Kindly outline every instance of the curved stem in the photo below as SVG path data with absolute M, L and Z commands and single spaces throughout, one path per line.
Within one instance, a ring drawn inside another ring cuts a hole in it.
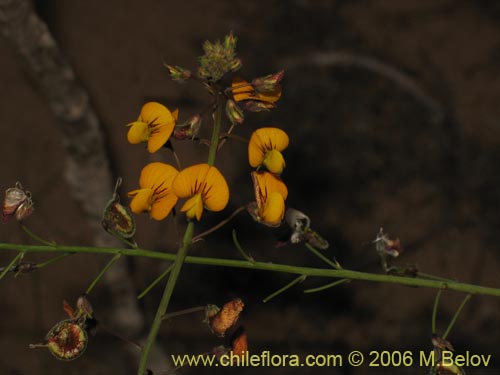
M 441 294 L 442 294 L 442 289 L 439 289 L 436 295 L 433 308 L 432 316 L 432 320 L 431 324 L 432 334 L 436 334 L 436 324 L 437 310 Z
M 321 253 L 315 248 L 307 243 L 304 245 L 314 254 L 319 258 L 329 265 L 335 269 L 341 269 L 340 265 L 336 262 L 332 261 L 325 256 Z
M 190 245 L 194 230 L 194 222 L 189 222 L 185 232 L 181 247 L 175 257 L 174 266 L 170 274 L 170 276 L 166 286 L 154 319 L 152 324 L 140 359 L 138 375 L 145 375 L 147 372 L 147 364 L 150 352 L 159 330 L 163 317 L 165 314 L 169 304 L 175 286 Z
M 291 265 L 256 261 L 252 262 L 241 260 L 192 256 L 187 256 L 184 262 L 192 264 L 268 271 L 320 277 L 339 278 L 404 285 L 404 286 L 421 287 L 450 290 L 471 294 L 486 295 L 500 297 L 500 287 L 488 287 L 452 281 L 440 281 L 403 276 L 399 276 L 355 271 L 346 269 L 332 269 L 295 266 Z M 125 249 L 101 247 L 67 246 L 59 245 L 55 246 L 10 244 L 0 243 L 0 250 L 35 252 L 78 253 L 109 254 L 119 254 L 126 256 L 143 257 L 153 259 L 159 259 L 167 261 L 173 261 L 177 258 L 175 254 L 143 249 Z
M 242 211 L 246 209 L 246 206 L 242 206 L 238 208 L 229 216 L 229 217 L 224 220 L 223 220 L 211 228 L 193 237 L 192 242 L 196 242 L 200 240 L 207 235 L 217 230 L 226 224 L 230 221 L 238 214 Z
M 241 246 L 237 238 L 236 231 L 237 230 L 233 229 L 232 234 L 232 238 L 235 245 L 237 249 L 241 255 L 244 259 L 250 262 L 254 262 L 254 260 L 251 256 L 247 255 L 247 254 Z
M 21 224 L 21 227 L 24 232 L 35 241 L 45 245 L 55 245 L 55 242 L 52 241 L 48 241 L 40 237 L 30 230 L 25 224 Z

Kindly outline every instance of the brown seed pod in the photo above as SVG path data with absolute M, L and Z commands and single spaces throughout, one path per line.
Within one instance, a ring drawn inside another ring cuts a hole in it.
M 210 318 L 209 317 L 209 322 L 211 330 L 218 336 L 223 337 L 229 329 L 233 327 L 237 321 L 242 310 L 243 310 L 244 304 L 241 299 L 237 298 L 226 303 L 219 312 Z

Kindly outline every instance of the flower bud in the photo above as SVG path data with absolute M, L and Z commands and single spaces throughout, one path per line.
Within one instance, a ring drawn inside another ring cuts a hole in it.
M 165 63 L 165 66 L 169 71 L 171 79 L 178 82 L 183 82 L 187 80 L 191 77 L 191 72 L 188 70 L 178 66 L 174 66 L 166 65 Z
M 252 100 L 247 100 L 242 103 L 243 104 L 243 108 L 245 111 L 252 112 L 257 112 L 270 111 L 270 109 L 276 108 L 274 103 L 260 101 Z
M 279 71 L 279 72 L 254 79 L 251 83 L 256 93 L 267 93 L 272 92 L 280 88 L 279 85 L 284 76 L 284 70 Z
M 197 135 L 201 127 L 202 121 L 201 115 L 197 115 L 193 116 L 190 120 L 185 123 L 179 125 L 174 129 L 173 136 L 176 140 L 194 139 Z
M 237 40 L 232 31 L 227 35 L 225 36 L 224 41 L 224 48 L 227 50 L 233 50 L 233 52 L 236 46 Z
M 244 116 L 243 111 L 236 103 L 236 102 L 231 99 L 230 99 L 226 101 L 226 114 L 228 118 L 232 124 L 242 124 L 244 121 Z
M 17 181 L 15 187 L 7 189 L 5 192 L 5 197 L 3 202 L 2 219 L 4 223 L 8 221 L 12 216 L 16 216 L 16 220 L 21 221 L 25 219 L 30 216 L 34 209 L 34 205 L 31 197 L 31 193 L 23 189 L 22 185 Z

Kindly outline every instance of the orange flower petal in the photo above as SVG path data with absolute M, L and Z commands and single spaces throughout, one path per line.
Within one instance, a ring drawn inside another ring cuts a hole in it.
M 264 93 L 255 93 L 254 89 L 250 83 L 238 77 L 234 77 L 232 83 L 232 88 L 233 97 L 236 102 L 247 100 L 255 100 L 270 103 L 274 103 L 280 99 L 282 90 L 280 85 L 277 85 L 276 89 L 272 91 Z
M 212 211 L 220 211 L 224 209 L 228 203 L 229 199 L 229 188 L 226 181 L 224 177 L 219 170 L 215 167 L 211 167 L 208 172 L 206 176 L 206 186 L 203 190 L 203 200 L 206 208 Z
M 139 184 L 141 188 L 150 188 L 156 191 L 159 187 L 166 188 L 170 188 L 173 180 L 178 173 L 177 169 L 170 165 L 164 163 L 158 162 L 154 162 L 147 165 L 142 169 Z
M 190 197 L 199 192 L 202 184 L 205 180 L 210 166 L 207 164 L 198 164 L 186 168 L 181 171 L 173 181 L 172 188 L 175 194 L 180 198 L 186 198 Z
M 276 150 L 272 150 L 268 152 L 267 152 L 264 159 L 262 163 L 269 171 L 275 174 L 281 174 L 286 164 L 284 159 L 283 156 L 280 151 Z
M 166 144 L 172 133 L 174 128 L 175 123 L 173 121 L 172 123 L 159 125 L 155 126 L 149 137 L 148 142 L 148 151 L 153 154 Z
M 152 206 L 150 215 L 152 219 L 158 220 L 162 220 L 166 218 L 177 203 L 178 198 L 172 193 L 159 198 L 159 199 L 155 200 Z
M 267 152 L 272 150 L 283 151 L 289 145 L 289 137 L 284 131 L 278 128 L 270 127 L 257 129 L 252 135 L 249 142 L 248 152 L 249 158 L 249 163 L 252 167 L 256 167 L 262 164 L 266 156 Z
M 132 212 L 137 214 L 149 211 L 151 208 L 153 194 L 153 190 L 148 188 L 144 188 L 129 192 L 128 195 L 133 198 L 130 203 L 130 207 Z
M 269 225 L 279 225 L 284 218 L 285 210 L 285 200 L 283 196 L 279 192 L 273 191 L 268 196 L 262 211 L 260 213 L 261 219 Z
M 184 204 L 181 209 L 181 212 L 186 212 L 186 216 L 189 218 L 195 218 L 199 221 L 201 218 L 203 210 L 203 203 L 202 199 L 201 194 L 195 194 L 195 195 L 188 199 Z
M 136 144 L 147 141 L 149 137 L 149 131 L 148 124 L 140 121 L 137 121 L 126 125 L 130 127 L 129 132 L 128 130 L 127 137 L 128 141 L 132 144 Z
M 173 123 L 175 122 L 174 118 L 168 108 L 161 104 L 156 102 L 149 102 L 144 104 L 141 110 L 139 120 L 146 123 L 151 124 L 160 124 Z
M 234 77 L 232 81 L 232 89 L 233 97 L 236 102 L 244 100 L 251 99 L 254 92 L 254 90 L 250 83 L 246 81 L 239 77 Z

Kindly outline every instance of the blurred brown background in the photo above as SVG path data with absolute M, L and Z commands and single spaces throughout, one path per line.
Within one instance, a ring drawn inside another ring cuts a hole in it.
M 88 94 L 102 124 L 113 174 L 124 178 L 123 192 L 136 187 L 140 170 L 148 161 L 172 159 L 147 154 L 141 146 L 127 145 L 125 124 L 135 119 L 144 101 L 158 100 L 187 117 L 205 107 L 211 98 L 194 83 L 178 85 L 170 81 L 162 62 L 194 69 L 204 40 L 220 39 L 232 29 L 239 38 L 238 48 L 244 64 L 241 75 L 249 79 L 285 68 L 284 92 L 275 112 L 249 116 L 237 133 L 246 137 L 258 126 L 277 124 L 289 133 L 292 142 L 285 153 L 287 168 L 283 176 L 289 188 L 288 204 L 309 213 L 314 227 L 332 243 L 326 254 L 351 269 L 380 273 L 378 260 L 371 243 L 381 225 L 392 236 L 401 238 L 406 250 L 396 263 L 403 266 L 413 264 L 426 273 L 500 288 L 498 238 L 500 223 L 500 7 L 497 1 L 432 0 L 270 1 L 143 1 L 53 0 L 34 3 Z M 430 350 L 430 323 L 435 291 L 356 282 L 316 294 L 302 294 L 301 289 L 322 285 L 326 280 L 311 279 L 264 305 L 260 300 L 292 279 L 289 275 L 185 265 L 174 296 L 170 311 L 210 303 L 221 304 L 238 295 L 247 303 L 242 320 L 248 332 L 250 350 L 292 354 L 346 353 L 350 350 Z M 58 125 L 37 85 L 10 44 L 0 38 L 0 131 L 1 189 L 9 188 L 18 180 L 33 193 L 37 212 L 27 223 L 34 232 L 63 244 L 92 245 L 92 233 L 64 177 L 65 153 Z M 39 342 L 54 323 L 64 318 L 62 299 L 74 302 L 107 260 L 99 255 L 75 255 L 51 267 L 15 279 L 10 275 L 0 282 L 0 374 L 134 374 L 137 366 L 124 343 L 101 331 L 92 340 L 85 355 L 73 363 L 58 362 L 44 350 L 28 350 L 28 344 Z M 324 267 L 301 246 L 274 249 L 274 233 L 242 214 L 225 228 L 191 249 L 191 255 L 238 257 L 229 237 L 236 226 L 241 244 L 258 260 Z M 500 368 L 500 299 L 473 296 L 449 338 L 458 351 L 494 355 L 488 368 L 468 368 L 467 374 L 497 374 Z M 160 336 L 160 357 L 172 353 L 203 353 L 220 344 L 200 322 L 200 314 L 164 324 Z M 245 147 L 230 141 L 217 160 L 233 191 L 230 206 L 220 215 L 209 215 L 200 232 L 252 198 Z M 143 248 L 176 251 L 171 219 L 157 224 L 142 216 L 137 218 L 137 241 Z M 264 373 L 407 374 L 427 373 L 427 369 L 344 368 L 260 368 Z M 133 290 L 138 294 L 167 264 L 133 258 L 125 264 Z M 125 325 L 114 324 L 117 308 L 106 284 L 100 284 L 90 296 L 101 324 L 121 330 Z M 163 288 L 158 287 L 136 306 L 141 325 L 122 334 L 138 339 L 148 330 Z M 442 294 L 437 326 L 443 331 L 464 296 L 452 292 Z M 0 242 L 32 243 L 13 222 L 0 226 Z M 203 146 L 182 143 L 177 150 L 185 164 L 204 159 Z M 182 373 L 213 373 L 211 369 L 181 369 Z M 6 264 L 15 254 L 0 252 L 0 264 Z M 227 372 L 252 373 L 255 369 L 226 369 Z M 41 254 L 28 259 L 48 259 Z

